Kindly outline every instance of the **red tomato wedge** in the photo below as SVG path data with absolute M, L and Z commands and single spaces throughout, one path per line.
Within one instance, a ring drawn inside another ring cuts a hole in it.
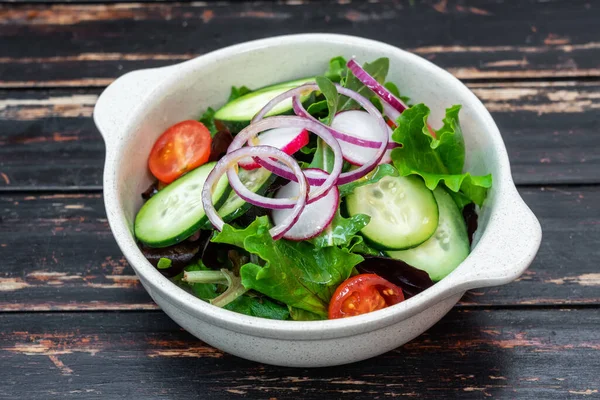
M 207 162 L 210 156 L 212 139 L 209 131 L 202 123 L 192 120 L 187 120 L 178 123 L 167 129 L 158 139 L 155 143 L 151 151 L 148 162 L 149 169 L 156 178 L 165 183 L 170 183 L 185 173 Z
M 363 314 L 384 308 L 401 302 L 405 299 L 401 288 L 395 285 L 375 274 L 361 274 L 350 278 L 345 281 L 337 288 L 332 297 L 330 302 L 328 315 L 330 319 L 334 319 L 354 316 Z

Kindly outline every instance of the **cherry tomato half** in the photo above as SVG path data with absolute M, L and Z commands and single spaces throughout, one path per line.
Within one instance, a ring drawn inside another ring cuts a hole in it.
M 176 124 L 167 129 L 158 139 L 155 143 L 151 151 L 148 162 L 150 170 L 156 178 L 165 183 L 170 183 L 183 174 L 207 162 L 210 156 L 212 139 L 209 131 L 202 123 L 192 120 L 187 120 Z
M 343 282 L 335 291 L 330 302 L 328 315 L 330 319 L 343 318 L 363 314 L 390 306 L 403 301 L 404 297 L 402 290 L 397 286 L 375 274 L 361 274 L 350 278 Z

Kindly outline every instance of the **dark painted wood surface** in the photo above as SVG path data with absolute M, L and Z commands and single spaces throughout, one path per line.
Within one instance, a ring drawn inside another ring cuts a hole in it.
M 600 183 L 600 96 L 600 82 L 579 82 L 570 80 L 557 82 L 472 83 L 468 84 L 488 108 L 497 122 L 509 151 L 515 180 L 518 184 Z M 100 89 L 45 89 L 41 90 L 0 90 L 0 190 L 87 188 L 101 188 L 104 147 L 102 139 L 90 117 Z M 44 157 L 44 164 L 38 162 L 41 153 Z
M 597 333 L 600 322 L 600 309 L 510 310 L 462 310 L 454 309 L 428 332 L 403 347 L 373 359 L 342 367 L 313 369 L 292 369 L 262 365 L 225 354 L 204 344 L 182 330 L 161 312 L 0 314 L 0 366 L 12 373 L 0 381 L 0 395 L 31 399 L 68 398 L 234 399 L 240 398 L 277 399 L 384 399 L 398 397 L 433 399 L 446 398 L 485 398 L 546 399 L 593 398 L 598 396 L 598 371 L 600 367 L 600 341 Z
M 53 398 L 241 398 L 288 399 L 417 397 L 422 398 L 498 398 L 555 399 L 600 397 L 600 270 L 600 117 L 600 7 L 596 1 L 525 0 L 437 1 L 224 1 L 190 2 L 88 0 L 0 0 L 0 317 L 0 398 L 46 399 Z M 519 191 L 541 221 L 545 239 L 531 268 L 513 284 L 468 292 L 456 308 L 430 331 L 403 347 L 374 359 L 343 367 L 311 370 L 270 367 L 236 358 L 209 347 L 180 329 L 151 301 L 117 247 L 107 225 L 100 189 L 105 146 L 90 117 L 101 88 L 129 70 L 176 63 L 235 42 L 281 34 L 312 31 L 358 34 L 407 48 L 446 68 L 467 83 L 493 113 L 507 145 Z
M 417 53 L 448 69 L 461 79 L 512 78 L 600 77 L 599 6 L 595 1 L 551 1 L 533 0 L 510 2 L 496 0 L 474 1 L 455 1 L 449 0 L 419 1 L 382 0 L 373 2 L 361 1 L 294 1 L 285 2 L 222 2 L 102 4 L 0 5 L 0 87 L 63 86 L 104 86 L 123 73 L 134 69 L 171 64 L 237 42 L 291 33 L 314 32 L 331 32 L 360 35 L 390 43 Z
M 0 209 L 2 216 L 0 227 L 0 249 L 10 256 L 3 263 L 0 285 L 3 289 L 0 298 L 0 311 L 93 310 L 138 310 L 155 308 L 118 248 L 110 232 L 103 207 L 101 194 L 17 194 L 0 196 Z M 600 304 L 600 275 L 597 262 L 600 257 L 600 249 L 597 245 L 600 234 L 600 186 L 567 187 L 521 187 L 520 193 L 539 218 L 545 235 L 539 255 L 530 269 L 516 282 L 505 286 L 471 291 L 463 299 L 462 305 L 487 306 L 546 305 L 573 305 Z

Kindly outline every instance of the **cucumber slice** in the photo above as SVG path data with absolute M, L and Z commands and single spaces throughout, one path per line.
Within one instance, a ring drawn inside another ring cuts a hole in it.
M 251 92 L 228 103 L 215 112 L 214 118 L 220 121 L 229 128 L 231 132 L 236 133 L 248 125 L 251 119 L 271 100 L 275 97 L 293 88 L 308 82 L 314 82 L 314 77 L 290 81 L 270 86 Z M 276 105 L 266 116 L 272 116 L 287 113 L 292 110 L 292 99 L 290 98 Z M 311 94 L 300 97 L 304 102 Z
M 245 170 L 240 167 L 238 174 L 242 183 L 250 190 L 259 194 L 263 194 L 276 178 L 276 176 L 264 168 L 260 168 L 252 170 Z M 218 213 L 225 222 L 229 222 L 237 218 L 246 213 L 251 206 L 251 204 L 246 202 L 238 196 L 236 192 L 232 190 L 227 198 L 218 210 Z M 209 220 L 201 229 L 213 229 L 212 225 Z
M 386 176 L 377 182 L 357 188 L 346 198 L 346 207 L 349 215 L 364 214 L 371 216 L 371 220 L 367 226 L 360 231 L 364 237 L 374 246 L 384 250 L 394 250 L 405 249 L 417 246 L 430 238 L 435 231 L 438 224 L 438 207 L 432 192 L 428 189 L 420 178 L 412 176 L 406 177 L 396 177 Z
M 134 227 L 135 236 L 140 241 L 150 247 L 166 247 L 177 243 L 189 237 L 201 227 L 207 221 L 201 198 L 201 193 L 206 179 L 216 163 L 212 162 L 201 166 L 178 179 L 160 191 L 145 203 L 136 216 Z M 217 184 L 213 192 L 213 202 L 217 205 L 224 200 L 229 193 L 228 181 L 225 174 Z
M 433 281 L 439 281 L 455 269 L 470 254 L 470 248 L 466 224 L 460 211 L 451 197 L 444 188 L 438 187 L 433 192 L 439 208 L 439 222 L 436 230 L 432 237 L 422 244 L 415 248 L 403 251 L 386 251 L 387 256 L 401 260 L 416 268 L 426 271 Z

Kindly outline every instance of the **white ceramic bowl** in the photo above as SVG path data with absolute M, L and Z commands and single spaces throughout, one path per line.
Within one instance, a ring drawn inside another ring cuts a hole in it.
M 467 289 L 505 284 L 520 276 L 533 260 L 541 242 L 541 228 L 535 217 L 519 196 L 512 180 L 507 153 L 498 129 L 487 110 L 471 91 L 449 73 L 415 55 L 383 43 L 356 37 L 326 34 L 306 34 L 270 38 L 228 47 L 173 66 L 131 72 L 119 78 L 101 94 L 94 111 L 94 119 L 106 142 L 106 161 L 104 175 L 104 197 L 109 223 L 119 246 L 153 299 L 174 320 L 189 332 L 213 346 L 241 357 L 271 364 L 302 367 L 330 366 L 362 360 L 391 350 L 411 340 L 432 326 L 454 306 Z M 360 63 L 384 56 L 390 58 L 389 79 L 416 102 L 424 102 L 433 110 L 431 119 L 433 126 L 440 125 L 444 108 L 457 103 L 464 105 L 460 115 L 467 148 L 466 169 L 475 174 L 493 173 L 494 184 L 482 211 L 472 253 L 454 272 L 431 288 L 404 302 L 382 310 L 352 318 L 314 322 L 276 321 L 246 316 L 215 307 L 196 298 L 162 276 L 144 257 L 136 245 L 132 232 L 134 217 L 142 202 L 140 194 L 152 183 L 147 168 L 147 157 L 156 138 L 169 126 L 184 119 L 196 118 L 209 106 L 218 106 L 225 102 L 232 85 L 247 85 L 255 88 L 279 82 L 323 73 L 330 58 L 338 55 L 357 58 Z

